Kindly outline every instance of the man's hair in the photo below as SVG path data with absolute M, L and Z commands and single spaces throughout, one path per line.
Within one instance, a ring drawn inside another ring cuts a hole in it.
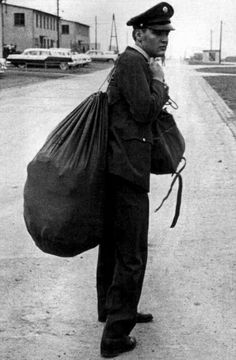
M 136 33 L 141 30 L 145 32 L 146 30 L 146 28 L 141 28 L 135 27 L 134 29 L 133 27 L 132 36 L 133 38 L 136 42 Z

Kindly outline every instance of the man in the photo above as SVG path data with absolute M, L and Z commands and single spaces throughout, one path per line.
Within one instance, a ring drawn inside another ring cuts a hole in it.
M 107 183 L 106 226 L 104 241 L 100 244 L 97 271 L 98 315 L 99 321 L 106 322 L 101 342 L 101 356 L 106 357 L 114 357 L 123 352 L 134 349 L 136 342 L 135 338 L 128 336 L 137 322 L 145 322 L 152 321 L 152 315 L 139 313 L 137 309 L 141 293 L 147 258 L 147 241 L 149 210 L 148 198 L 150 175 L 152 136 L 151 125 L 157 118 L 160 111 L 168 99 L 168 90 L 165 84 L 163 71 L 155 58 L 164 56 L 167 48 L 169 31 L 174 29 L 170 23 L 170 19 L 173 14 L 173 9 L 168 3 L 162 2 L 128 21 L 126 25 L 133 26 L 134 46 L 130 46 L 120 55 L 108 88 L 109 112 L 108 178 Z

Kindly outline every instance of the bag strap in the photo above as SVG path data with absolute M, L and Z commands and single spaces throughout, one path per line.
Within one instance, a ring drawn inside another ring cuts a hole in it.
M 180 168 L 181 169 L 173 174 L 175 174 L 170 186 L 169 190 L 168 190 L 167 194 L 163 199 L 160 205 L 156 208 L 155 212 L 156 212 L 160 209 L 171 193 L 173 189 L 173 187 L 177 179 L 179 184 L 178 189 L 176 203 L 175 214 L 172 223 L 170 227 L 171 228 L 175 227 L 176 224 L 179 217 L 181 204 L 182 198 L 183 180 L 181 174 L 181 173 L 184 169 L 186 165 L 186 159 L 185 157 L 181 157 L 184 162 L 183 166 Z
M 111 79 L 116 67 L 115 65 L 114 65 L 110 72 L 108 74 L 103 82 L 100 86 L 98 90 L 98 92 L 101 91 L 102 88 L 105 83 L 108 82 L 109 85 L 110 79 Z
M 176 224 L 179 217 L 181 204 L 182 196 L 183 180 L 181 175 L 179 174 L 175 176 L 178 178 L 179 184 L 177 195 L 176 204 L 175 214 L 172 223 L 170 227 L 171 228 L 175 227 Z

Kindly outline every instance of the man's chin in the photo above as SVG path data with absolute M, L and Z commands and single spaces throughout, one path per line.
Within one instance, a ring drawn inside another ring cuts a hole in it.
M 160 51 L 154 56 L 156 57 L 160 57 L 160 58 L 165 56 L 165 51 Z

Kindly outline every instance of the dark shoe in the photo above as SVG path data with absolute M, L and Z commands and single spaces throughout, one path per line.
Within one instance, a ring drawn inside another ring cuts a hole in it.
M 136 323 L 146 323 L 151 322 L 153 321 L 153 317 L 152 314 L 149 314 L 137 313 L 136 319 Z M 106 315 L 101 315 L 103 316 L 99 316 L 98 319 L 99 322 L 106 322 Z
M 136 323 L 145 323 L 152 322 L 153 320 L 153 315 L 151 313 L 147 314 L 141 313 L 137 313 L 136 319 Z
M 125 337 L 115 339 L 111 338 L 106 338 L 102 339 L 101 344 L 101 356 L 105 357 L 106 358 L 112 358 L 117 356 L 124 352 L 130 351 L 134 349 L 136 345 L 136 339 L 133 337 L 127 336 L 123 336 Z

